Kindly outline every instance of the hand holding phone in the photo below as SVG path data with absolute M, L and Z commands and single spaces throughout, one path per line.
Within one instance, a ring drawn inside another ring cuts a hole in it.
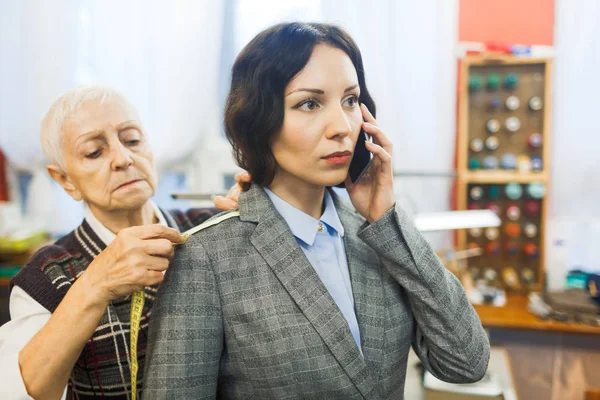
M 375 119 L 364 104 L 360 105 L 364 121 L 355 148 L 355 152 L 349 169 L 349 173 L 344 183 L 353 204 L 357 211 L 371 223 L 385 215 L 395 205 L 395 197 L 393 187 L 392 158 L 392 144 L 379 127 Z

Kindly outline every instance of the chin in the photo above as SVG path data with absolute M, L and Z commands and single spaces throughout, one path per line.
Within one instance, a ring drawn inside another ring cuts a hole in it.
M 151 198 L 153 194 L 143 193 L 139 193 L 123 197 L 125 198 L 116 199 L 115 204 L 118 204 L 118 208 L 125 210 L 133 210 L 142 208 Z
M 347 173 L 347 169 L 342 172 L 337 172 L 339 171 L 334 172 L 324 173 L 320 176 L 317 183 L 322 186 L 330 187 L 333 186 L 337 186 L 344 183 Z

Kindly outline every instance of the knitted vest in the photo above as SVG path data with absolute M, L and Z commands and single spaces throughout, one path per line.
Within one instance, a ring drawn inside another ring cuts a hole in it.
M 130 316 L 131 296 L 111 301 L 100 321 L 92 337 L 87 341 L 72 371 L 68 386 L 68 398 L 79 399 L 106 398 L 113 399 L 129 399 L 131 390 L 129 354 L 130 342 Z M 48 310 L 54 312 L 71 286 L 93 260 L 106 247 L 85 220 L 80 226 L 54 244 L 40 249 L 11 281 L 11 287 L 17 285 Z M 145 304 L 141 320 L 138 341 L 138 390 L 141 394 L 149 322 L 152 307 L 157 290 L 157 286 L 145 288 Z M 220 211 L 216 209 L 193 209 L 183 213 L 179 211 L 163 212 L 169 226 L 176 228 L 183 232 L 203 222 Z

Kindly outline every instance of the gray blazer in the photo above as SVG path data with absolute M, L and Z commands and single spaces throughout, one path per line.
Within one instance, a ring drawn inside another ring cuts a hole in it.
M 345 233 L 344 239 L 364 357 L 356 346 L 345 319 L 299 246 L 285 221 L 276 210 L 262 188 L 255 186 L 241 194 L 239 200 L 240 215 L 195 234 L 177 253 L 159 289 L 150 324 L 143 399 L 402 399 L 410 344 L 427 369 L 439 379 L 451 382 L 472 382 L 481 379 L 487 368 L 490 348 L 486 334 L 459 281 L 448 272 L 407 216 L 400 210 L 392 210 L 374 224 L 367 224 L 349 203 L 332 193 Z

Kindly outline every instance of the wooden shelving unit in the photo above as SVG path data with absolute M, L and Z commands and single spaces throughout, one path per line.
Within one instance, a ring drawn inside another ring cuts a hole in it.
M 548 59 L 505 56 L 484 57 L 478 56 L 461 59 L 459 80 L 456 209 L 488 208 L 497 211 L 503 222 L 498 230 L 458 231 L 458 248 L 483 247 L 484 254 L 469 260 L 468 269 L 474 278 L 483 277 L 491 283 L 516 293 L 541 289 L 544 281 L 544 234 L 547 210 L 547 196 L 539 193 L 548 192 L 550 159 L 550 134 L 552 61 Z M 522 188 L 522 195 L 515 199 L 518 187 Z M 537 232 L 531 236 L 534 229 L 529 225 L 534 225 Z M 507 189 L 512 189 L 508 198 Z M 498 167 L 492 168 L 495 161 Z M 481 194 L 481 198 L 472 195 Z

